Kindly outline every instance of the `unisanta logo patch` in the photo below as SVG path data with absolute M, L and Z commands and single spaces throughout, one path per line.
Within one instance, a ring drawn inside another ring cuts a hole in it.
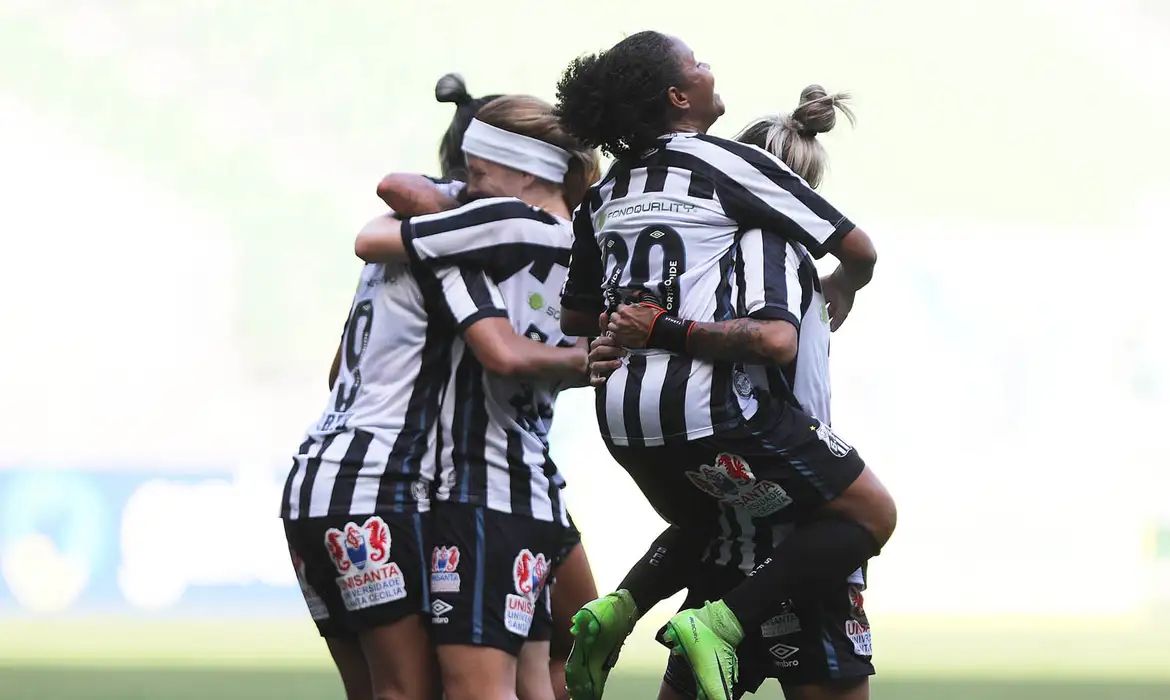
M 728 453 L 719 453 L 713 465 L 701 465 L 698 471 L 687 471 L 686 475 L 693 485 L 726 505 L 744 508 L 752 517 L 764 517 L 789 506 L 793 501 L 783 488 L 773 482 L 757 480 L 746 461 L 741 456 Z
M 358 610 L 402 599 L 407 595 L 403 576 L 397 564 L 389 560 L 391 549 L 391 537 L 389 528 L 381 517 L 374 516 L 367 519 L 361 527 L 349 521 L 342 530 L 330 527 L 325 534 L 325 547 L 337 570 L 341 575 L 336 580 L 344 604 L 348 610 Z

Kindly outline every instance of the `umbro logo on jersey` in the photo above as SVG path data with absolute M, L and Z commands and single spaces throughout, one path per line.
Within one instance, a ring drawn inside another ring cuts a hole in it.
M 784 644 L 776 644 L 769 648 L 769 652 L 776 660 L 777 665 L 783 667 L 794 667 L 799 665 L 799 660 L 792 658 L 799 652 L 799 648 Z
M 440 599 L 435 599 L 431 605 L 432 618 L 431 620 L 432 624 L 448 624 L 449 618 L 445 616 L 453 610 L 453 606 Z

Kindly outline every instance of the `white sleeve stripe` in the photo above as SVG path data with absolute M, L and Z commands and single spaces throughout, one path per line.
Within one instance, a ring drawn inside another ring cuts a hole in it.
M 416 257 L 423 260 L 436 259 L 502 244 L 542 242 L 547 241 L 547 235 L 542 236 L 541 226 L 532 226 L 533 222 L 544 224 L 555 223 L 555 219 L 513 198 L 494 198 L 472 202 L 455 210 L 411 218 L 403 227 L 404 242 L 413 248 Z
M 506 309 L 502 295 L 497 287 L 488 280 L 482 273 L 465 271 L 457 267 L 447 267 L 438 272 L 438 276 L 442 285 L 443 296 L 458 326 L 486 309 Z
M 424 238 L 413 238 L 413 245 L 420 260 L 437 259 L 503 245 L 533 245 L 550 246 L 550 237 L 542 224 L 534 225 L 529 221 L 522 218 L 503 221 L 494 221 L 486 224 L 476 225 L 429 235 Z
M 789 190 L 776 183 L 751 162 L 728 150 L 712 143 L 695 138 L 671 140 L 670 148 L 689 153 L 709 164 L 725 179 L 740 186 L 778 216 L 790 221 L 804 231 L 818 243 L 823 243 L 833 235 L 841 221 L 829 221 L 821 217 Z M 802 187 L 808 187 L 782 161 L 759 149 L 755 149 L 784 172 L 789 174 Z
M 746 314 L 751 315 L 767 307 L 774 309 L 785 309 L 798 318 L 802 299 L 802 291 L 796 268 L 791 265 L 796 247 L 774 234 L 763 232 L 759 229 L 753 229 L 744 234 L 740 242 L 740 247 L 743 264 L 743 297 Z

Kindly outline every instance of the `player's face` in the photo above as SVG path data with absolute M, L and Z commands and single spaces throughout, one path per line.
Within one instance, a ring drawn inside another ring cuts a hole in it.
M 706 132 L 725 111 L 724 103 L 714 88 L 715 80 L 709 64 L 698 60 L 691 48 L 678 38 L 674 40 L 681 71 L 685 79 L 685 85 L 672 89 L 671 100 L 686 113 L 686 121 L 701 132 Z
M 468 179 L 467 184 L 468 196 L 473 199 L 488 197 L 521 197 L 532 178 L 528 175 L 507 167 L 473 156 L 467 156 Z

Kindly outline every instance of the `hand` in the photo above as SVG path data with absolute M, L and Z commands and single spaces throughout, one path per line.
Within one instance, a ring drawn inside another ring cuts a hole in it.
M 614 338 L 607 336 L 600 336 L 591 343 L 588 359 L 590 378 L 590 384 L 595 387 L 604 385 L 608 376 L 618 369 L 622 363 L 622 358 L 628 354 L 624 348 L 620 347 Z
M 663 312 L 660 307 L 638 303 L 633 305 L 621 304 L 609 318 L 607 333 L 611 336 L 621 345 L 628 348 L 644 348 L 649 339 L 650 330 L 656 317 Z
M 823 294 L 825 298 L 830 322 L 830 331 L 835 332 L 843 325 L 853 306 L 856 292 L 851 286 L 841 283 L 837 275 L 833 273 L 820 279 Z

